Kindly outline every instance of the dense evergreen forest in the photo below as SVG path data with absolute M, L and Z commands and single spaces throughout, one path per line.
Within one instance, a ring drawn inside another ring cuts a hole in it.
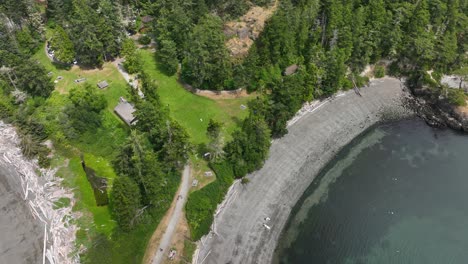
M 168 203 L 175 188 L 177 175 L 191 153 L 196 151 L 183 127 L 169 115 L 170 109 L 160 102 L 157 82 L 148 75 L 142 64 L 137 45 L 127 36 L 138 32 L 143 34 L 138 43 L 147 45 L 152 39 L 156 44 L 155 59 L 167 75 L 179 75 L 181 81 L 199 89 L 230 90 L 241 88 L 257 93 L 258 97 L 249 103 L 249 116 L 240 122 L 238 129 L 225 145 L 220 131 L 223 125 L 215 120 L 210 121 L 207 132 L 211 166 L 217 172 L 219 180 L 192 194 L 187 206 L 187 214 L 193 237 L 197 239 L 208 230 L 212 214 L 233 178 L 240 178 L 260 168 L 267 157 L 272 137 L 281 137 L 287 133 L 286 123 L 305 102 L 331 95 L 339 90 L 365 84 L 366 79 L 359 75 L 367 65 L 388 61 L 387 74 L 407 77 L 416 82 L 427 80 L 426 71 L 433 69 L 437 76 L 467 67 L 468 0 L 279 0 L 276 11 L 244 58 L 232 58 L 225 44 L 228 38 L 223 31 L 225 22 L 237 19 L 254 5 L 266 7 L 276 4 L 271 0 L 50 0 L 41 4 L 31 0 L 6 0 L 0 2 L 0 118 L 14 123 L 21 130 L 24 153 L 31 158 L 37 155 L 42 166 L 49 166 L 48 150 L 40 143 L 50 137 L 64 145 L 73 144 L 84 134 L 93 133 L 103 125 L 107 101 L 88 84 L 82 89 L 72 89 L 60 99 L 63 106 L 58 113 L 48 113 L 55 87 L 46 69 L 32 57 L 47 41 L 55 53 L 57 67 L 69 68 L 74 61 L 82 68 L 98 68 L 118 57 L 125 58 L 124 66 L 128 72 L 139 76 L 145 98 L 140 98 L 134 89 L 128 89 L 136 109 L 137 124 L 128 131 L 128 137 L 113 154 L 113 168 L 118 176 L 114 182 L 110 198 L 113 216 L 119 226 L 119 232 L 129 232 L 152 216 L 163 203 Z M 289 65 L 299 65 L 296 73 L 287 76 L 284 71 Z M 91 253 L 96 255 L 110 245 L 101 242 Z
M 277 12 L 268 22 L 264 31 L 256 41 L 246 59 L 231 59 L 225 45 L 226 37 L 222 32 L 223 22 L 244 13 L 247 7 L 246 1 L 205 1 L 179 0 L 172 1 L 139 1 L 140 7 L 156 18 L 153 22 L 154 35 L 160 49 L 158 55 L 161 61 L 170 73 L 175 73 L 178 63 L 182 63 L 181 76 L 184 81 L 198 88 L 219 90 L 243 87 L 251 91 L 272 91 L 269 95 L 255 103 L 262 113 L 274 137 L 286 134 L 285 123 L 299 108 L 303 102 L 329 95 L 340 89 L 350 89 L 353 80 L 360 86 L 364 81 L 359 75 L 366 65 L 375 63 L 382 59 L 391 60 L 390 73 L 396 75 L 410 75 L 430 69 L 440 72 L 446 72 L 463 67 L 466 63 L 466 42 L 468 5 L 466 0 L 369 1 L 357 0 L 351 1 L 329 0 L 280 0 Z M 293 76 L 282 77 L 283 70 L 291 64 L 299 64 L 299 73 Z M 253 5 L 272 5 L 272 1 L 253 1 Z

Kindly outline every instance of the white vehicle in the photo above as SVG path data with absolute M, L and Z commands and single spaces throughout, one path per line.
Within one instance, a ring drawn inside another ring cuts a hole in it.
M 266 229 L 271 230 L 271 227 L 267 225 L 264 223 L 263 225 Z

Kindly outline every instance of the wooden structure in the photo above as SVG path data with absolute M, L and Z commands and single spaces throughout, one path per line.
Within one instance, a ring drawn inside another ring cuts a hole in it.
M 136 110 L 133 105 L 126 100 L 122 97 L 120 97 L 120 101 L 118 105 L 114 108 L 114 112 L 126 123 L 130 126 L 136 123 L 136 119 L 133 114 Z
M 99 89 L 103 89 L 109 86 L 109 85 L 106 81 L 102 81 L 98 83 L 97 82 L 97 87 L 98 85 Z

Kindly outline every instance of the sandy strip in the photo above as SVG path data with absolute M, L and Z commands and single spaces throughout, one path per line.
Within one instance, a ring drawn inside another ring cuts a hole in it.
M 403 98 L 409 96 L 398 79 L 385 78 L 372 81 L 369 87 L 361 89 L 362 98 L 351 90 L 333 99 L 307 106 L 294 118 L 285 137 L 274 141 L 270 150 L 270 156 L 262 169 L 248 176 L 251 181 L 246 185 L 238 184 L 231 189 L 226 198 L 229 202 L 224 204 L 220 213 L 216 215 L 214 223 L 216 233 L 212 232 L 200 240 L 193 263 L 203 264 L 236 263 L 248 264 L 253 263 L 271 263 L 277 241 L 293 207 L 306 189 L 320 171 L 345 145 L 368 128 L 386 117 L 401 118 L 411 114 L 403 107 Z M 272 220 L 265 221 L 266 216 Z M 265 224 L 271 229 L 265 228 Z

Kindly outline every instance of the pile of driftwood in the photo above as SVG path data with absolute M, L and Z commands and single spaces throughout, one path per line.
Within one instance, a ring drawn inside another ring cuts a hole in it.
M 315 100 L 308 102 L 304 103 L 301 109 L 298 110 L 298 111 L 292 119 L 287 122 L 288 127 L 292 125 L 308 113 L 312 113 L 337 97 L 340 97 L 346 95 L 346 92 L 339 92 L 334 95 L 334 96 L 327 98 L 323 100 Z
M 75 217 L 72 208 L 74 201 L 73 195 L 71 191 L 62 187 L 61 184 L 62 179 L 55 177 L 56 170 L 38 168 L 37 161 L 28 161 L 22 154 L 18 145 L 20 141 L 16 132 L 12 126 L 4 124 L 0 120 L 0 157 L 6 162 L 14 166 L 19 174 L 25 202 L 28 203 L 34 218 L 40 220 L 44 225 L 44 236 L 43 263 L 49 263 L 53 264 L 60 263 L 79 263 L 79 257 L 74 244 L 77 228 L 74 222 Z M 54 204 L 61 198 L 69 198 L 71 202 L 69 206 L 64 208 L 54 209 Z

